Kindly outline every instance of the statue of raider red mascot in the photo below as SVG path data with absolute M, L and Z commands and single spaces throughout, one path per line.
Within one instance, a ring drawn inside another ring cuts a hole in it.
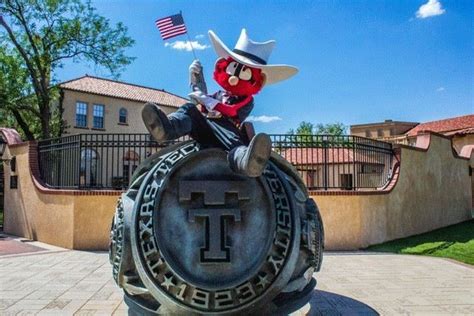
M 243 121 L 248 117 L 254 106 L 253 95 L 257 94 L 265 84 L 271 84 L 284 80 L 297 73 L 297 69 L 291 66 L 283 65 L 271 65 L 267 62 L 276 41 L 258 42 L 251 41 L 248 37 L 244 28 L 234 49 L 230 51 L 213 31 L 209 31 L 210 39 L 219 58 L 215 63 L 214 79 L 224 90 L 208 96 L 200 62 L 196 60 L 190 65 L 191 85 L 193 92 L 188 95 L 197 104 L 189 103 L 167 116 L 156 104 L 147 103 L 141 113 L 146 126 L 153 137 L 159 142 L 175 139 L 185 135 L 189 135 L 204 147 L 218 147 L 227 151 L 229 164 L 233 171 L 252 177 L 257 177 L 261 175 L 270 156 L 271 150 L 271 141 L 268 135 L 261 133 L 253 137 L 248 146 L 244 143 L 240 126 Z M 201 112 L 195 105 L 201 104 Z

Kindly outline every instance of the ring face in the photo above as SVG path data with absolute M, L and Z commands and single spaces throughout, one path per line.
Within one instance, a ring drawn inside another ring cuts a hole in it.
M 288 280 L 293 270 L 299 245 L 295 238 L 300 236 L 298 225 L 288 193 L 275 166 L 269 163 L 262 177 L 253 179 L 237 175 L 229 169 L 224 152 L 212 149 L 195 154 L 199 149 L 195 143 L 188 143 L 165 155 L 151 170 L 143 182 L 136 198 L 131 234 L 133 255 L 140 277 L 154 298 L 171 309 L 177 306 L 183 311 L 215 313 L 224 312 L 237 312 L 261 300 L 271 291 L 277 293 Z

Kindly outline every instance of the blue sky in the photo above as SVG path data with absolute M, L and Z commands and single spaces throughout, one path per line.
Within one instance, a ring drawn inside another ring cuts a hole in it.
M 256 41 L 275 39 L 277 43 L 269 63 L 284 63 L 296 66 L 301 70 L 296 76 L 286 81 L 265 87 L 257 97 L 252 115 L 260 119 L 264 116 L 271 117 L 267 123 L 255 122 L 256 130 L 271 133 L 283 133 L 297 126 L 302 120 L 318 123 L 342 122 L 347 125 L 382 121 L 386 119 L 421 122 L 474 113 L 474 1 L 420 0 L 392 1 L 264 1 L 260 0 L 244 1 L 118 1 L 94 0 L 98 12 L 114 22 L 122 21 L 129 29 L 129 34 L 137 42 L 127 53 L 137 58 L 123 73 L 119 80 L 163 89 L 184 96 L 188 93 L 188 67 L 194 58 L 190 51 L 176 49 L 181 46 L 175 41 L 186 41 L 188 37 L 182 36 L 163 42 L 154 24 L 154 20 L 182 11 L 190 36 L 202 46 L 196 53 L 203 64 L 210 92 L 219 89 L 211 78 L 216 55 L 209 42 L 207 31 L 211 28 L 232 49 L 242 28 L 246 27 L 250 38 Z M 58 80 L 67 80 L 86 74 L 107 76 L 106 72 L 87 65 L 69 63 L 56 74 Z

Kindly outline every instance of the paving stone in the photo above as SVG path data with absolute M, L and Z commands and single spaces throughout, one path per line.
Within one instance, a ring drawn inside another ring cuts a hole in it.
M 461 315 L 474 315 L 474 268 L 440 258 L 355 252 L 357 253 L 325 253 L 322 271 L 316 275 L 318 282 L 317 288 L 308 304 L 291 316 L 310 315 L 403 315 L 425 314 L 434 315 L 450 314 Z M 61 251 L 43 252 L 32 254 L 0 257 L 0 315 L 127 315 L 128 307 L 124 304 L 122 290 L 117 287 L 111 277 L 111 267 L 108 262 L 108 254 L 103 252 Z
M 110 310 L 92 309 L 81 309 L 75 313 L 74 316 L 105 316 L 112 315 L 113 311 L 114 310 Z
M 114 311 L 118 306 L 121 302 L 121 300 L 89 300 L 81 309 L 102 310 L 107 310 Z
M 75 312 L 76 311 L 68 311 L 50 310 L 45 310 L 43 309 L 36 314 L 39 316 L 73 316 Z
M 65 314 L 73 314 L 81 308 L 87 301 L 88 300 L 74 299 L 75 300 L 70 299 L 70 300 L 57 299 L 51 302 L 41 310 L 40 314 L 46 315 L 53 314 L 60 314 L 58 315 Z
M 128 308 L 127 306 L 122 300 L 121 302 L 118 306 L 116 310 L 117 311 L 122 310 L 126 310 L 127 312 Z
M 49 304 L 49 300 L 31 300 L 23 299 L 25 300 L 20 300 L 6 309 L 7 311 L 12 310 L 35 310 L 38 312 L 42 309 Z
M 25 291 L 14 291 L 16 290 L 9 291 L 5 289 L 0 290 L 0 298 L 3 299 L 20 299 L 25 297 Z
M 87 300 L 91 298 L 95 293 L 94 291 L 82 291 L 78 290 L 74 291 L 68 290 L 58 297 L 58 299 L 83 299 Z
M 451 314 L 455 314 L 474 315 L 474 306 L 471 304 L 462 304 L 458 305 L 445 305 L 441 307 L 447 312 Z
M 22 316 L 37 315 L 39 312 L 39 310 L 33 310 L 35 309 L 29 310 L 30 309 L 27 309 L 23 310 L 17 313 L 16 316 Z
M 20 253 L 24 253 L 39 252 L 47 250 L 37 246 L 35 246 L 29 243 L 25 243 L 20 241 L 13 238 L 8 237 L 6 238 L 2 238 L 0 246 L 0 256 L 7 255 L 18 254 Z
M 19 299 L 8 299 L 0 298 L 0 311 L 4 310 L 11 306 L 15 304 Z
M 26 296 L 25 299 L 41 299 L 54 300 L 64 292 L 64 290 L 46 290 L 42 289 L 33 292 Z
M 20 309 L 18 310 L 2 310 L 1 313 L 2 316 L 16 316 L 16 315 L 21 313 L 24 311 Z
M 115 316 L 128 316 L 128 311 L 126 310 L 117 310 L 115 311 L 114 311 L 112 315 Z

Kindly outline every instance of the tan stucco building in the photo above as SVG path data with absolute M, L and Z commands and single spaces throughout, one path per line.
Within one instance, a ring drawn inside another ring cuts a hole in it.
M 416 145 L 416 138 L 420 133 L 429 132 L 435 132 L 452 138 L 453 148 L 459 153 L 461 152 L 463 147 L 474 145 L 474 115 L 465 115 L 457 117 L 434 121 L 422 123 L 418 125 L 406 133 L 407 143 L 410 145 Z
M 427 122 L 423 123 L 403 122 L 388 120 L 378 123 L 362 124 L 350 126 L 351 135 L 372 138 L 389 142 L 394 143 L 416 146 L 417 135 L 426 132 L 435 132 L 452 138 L 453 148 L 460 154 L 465 146 L 474 146 L 474 115 L 465 115 L 462 116 Z
M 146 102 L 152 102 L 158 104 L 167 114 L 172 112 L 188 101 L 186 99 L 163 90 L 126 83 L 118 81 L 85 75 L 79 78 L 64 82 L 59 85 L 61 92 L 61 105 L 63 112 L 63 118 L 66 127 L 63 134 L 96 133 L 148 133 L 141 119 L 141 110 Z
M 350 130 L 351 135 L 364 137 L 378 139 L 386 139 L 386 138 L 399 136 L 404 134 L 419 124 L 420 123 L 414 122 L 407 122 L 388 120 L 383 121 L 385 122 L 369 123 L 365 124 L 351 125 Z
M 65 128 L 62 136 L 70 136 L 62 141 L 63 150 L 59 151 L 52 162 L 49 156 L 41 157 L 51 165 L 46 169 L 51 170 L 46 176 L 49 185 L 55 187 L 59 186 L 74 187 L 92 187 L 100 189 L 104 185 L 118 189 L 127 185 L 129 180 L 141 161 L 160 149 L 153 143 L 142 120 L 141 113 L 143 107 L 146 102 L 152 102 L 158 104 L 163 111 L 170 113 L 175 111 L 189 100 L 163 90 L 86 75 L 60 84 L 61 96 L 60 100 Z M 66 165 L 75 160 L 80 160 L 80 168 L 68 169 L 67 176 L 54 171 L 53 164 L 59 164 Z M 64 147 L 64 143 L 70 144 L 69 148 Z M 121 147 L 117 144 L 126 144 Z
M 309 190 L 342 188 L 347 190 L 371 188 L 374 190 L 379 189 L 386 185 L 389 179 L 387 176 L 392 166 L 391 155 L 377 154 L 371 151 L 366 152 L 362 149 L 354 150 L 350 148 L 329 148 L 325 149 L 321 148 L 301 147 L 294 147 L 281 152 L 280 154 L 298 170 L 301 176 L 303 181 Z

